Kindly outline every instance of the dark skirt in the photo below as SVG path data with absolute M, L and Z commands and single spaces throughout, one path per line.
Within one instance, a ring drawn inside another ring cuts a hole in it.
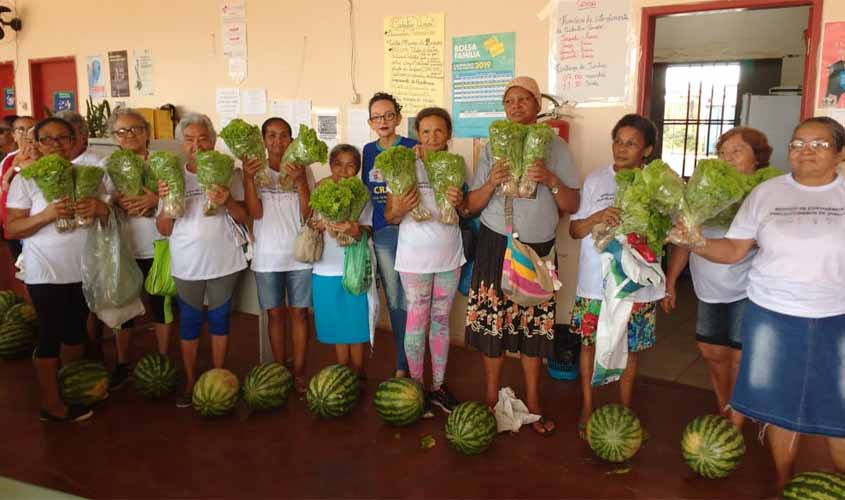
M 507 245 L 507 237 L 499 234 L 482 224 L 478 237 L 476 256 L 468 298 L 465 336 L 467 345 L 473 347 L 489 357 L 501 357 L 505 350 L 531 357 L 552 357 L 554 352 L 555 298 L 537 306 L 525 307 L 515 304 L 505 297 L 500 288 L 503 260 Z M 556 242 L 552 241 L 528 245 L 540 255 L 547 255 Z

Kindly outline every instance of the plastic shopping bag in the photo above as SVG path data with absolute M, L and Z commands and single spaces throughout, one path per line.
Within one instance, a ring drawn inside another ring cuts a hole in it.
M 177 295 L 176 286 L 171 274 L 170 267 L 171 263 L 169 247 L 169 240 L 165 239 L 161 239 L 154 242 L 154 257 L 153 262 L 145 283 L 145 290 L 151 295 L 164 296 L 164 305 L 165 323 L 171 323 L 173 319 L 172 310 L 172 297 Z
M 363 232 L 360 240 L 350 245 L 345 247 L 344 258 L 344 268 L 342 280 L 342 285 L 345 290 L 353 295 L 360 295 L 368 291 L 372 283 L 372 261 L 368 239 L 368 234 Z

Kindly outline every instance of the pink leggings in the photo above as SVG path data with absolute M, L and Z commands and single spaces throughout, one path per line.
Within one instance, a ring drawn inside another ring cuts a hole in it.
M 430 324 L 429 342 L 432 365 L 432 383 L 431 390 L 438 390 L 443 383 L 447 363 L 450 337 L 449 332 L 449 315 L 460 277 L 460 268 L 452 271 L 422 274 L 399 272 L 406 299 L 407 315 L 405 338 L 405 348 L 410 374 L 413 379 L 423 383 L 423 377 L 425 353 L 425 337 Z

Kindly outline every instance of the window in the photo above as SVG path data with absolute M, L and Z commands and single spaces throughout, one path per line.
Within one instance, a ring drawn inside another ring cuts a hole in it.
M 740 63 L 670 64 L 666 69 L 662 136 L 662 159 L 683 177 L 690 177 L 698 159 L 716 155 L 715 146 L 720 135 L 737 124 L 737 90 L 740 78 Z

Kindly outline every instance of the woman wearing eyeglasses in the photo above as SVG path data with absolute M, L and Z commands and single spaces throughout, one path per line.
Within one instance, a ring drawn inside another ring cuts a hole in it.
M 731 419 L 736 427 L 741 427 L 744 419 L 740 413 L 730 411 L 729 403 L 739 369 L 742 344 L 740 332 L 743 312 L 748 301 L 746 291 L 751 261 L 757 249 L 752 249 L 745 258 L 734 264 L 729 265 L 711 262 L 681 247 L 672 246 L 666 276 L 666 295 L 660 304 L 667 315 L 677 306 L 676 282 L 688 262 L 697 300 L 696 338 L 699 350 L 707 363 L 709 377 L 715 393 L 720 414 Z M 745 127 L 736 127 L 724 133 L 719 139 L 716 146 L 719 158 L 730 164 L 741 173 L 747 175 L 757 169 L 768 165 L 772 150 L 765 135 L 756 129 Z M 728 227 L 705 227 L 701 230 L 706 238 L 723 238 L 727 232 Z
M 827 116 L 804 120 L 794 131 L 788 149 L 793 174 L 777 177 L 761 184 L 746 198 L 723 239 L 706 239 L 705 245 L 691 251 L 712 262 L 734 264 L 747 257 L 756 246 L 748 277 L 748 301 L 742 320 L 743 351 L 739 372 L 731 402 L 732 410 L 764 423 L 777 473 L 777 486 L 782 487 L 790 478 L 801 434 L 814 434 L 826 437 L 835 467 L 845 473 L 845 330 L 845 302 L 841 299 L 845 276 L 845 182 L 837 173 L 837 166 L 845 157 L 845 127 Z
M 88 232 L 85 228 L 59 233 L 53 222 L 59 218 L 70 218 L 75 214 L 82 217 L 100 217 L 104 222 L 109 213 L 108 206 L 99 198 L 86 198 L 75 202 L 66 198 L 47 203 L 34 180 L 17 176 L 12 182 L 8 198 L 8 231 L 12 237 L 24 240 L 23 255 L 27 289 L 37 313 L 38 337 L 34 363 L 41 392 L 41 420 L 48 421 L 84 420 L 93 414 L 88 408 L 64 404 L 60 398 L 56 376 L 59 365 L 60 352 L 64 363 L 81 358 L 88 309 L 82 291 L 81 259 Z M 74 136 L 73 127 L 62 119 L 49 118 L 36 125 L 34 134 L 40 152 L 44 155 L 55 153 L 70 161 L 73 153 Z M 101 192 L 106 193 L 105 187 L 101 186 Z
M 399 226 L 386 222 L 384 213 L 387 201 L 387 185 L 383 176 L 374 166 L 376 156 L 386 149 L 399 145 L 411 148 L 418 143 L 412 139 L 399 136 L 396 130 L 402 120 L 401 106 L 393 96 L 387 93 L 378 92 L 369 100 L 369 125 L 378 137 L 376 141 L 366 144 L 363 150 L 362 179 L 369 189 L 373 206 L 373 239 L 379 276 L 385 292 L 396 351 L 396 365 L 395 376 L 402 377 L 408 376 L 409 370 L 404 347 L 405 330 L 407 310 L 399 273 L 394 269 L 398 242 Z
M 136 196 L 119 196 L 115 200 L 128 216 L 126 231 L 133 254 L 146 279 L 152 266 L 154 254 L 154 241 L 162 238 L 157 229 L 154 214 L 159 199 L 157 194 L 144 187 L 144 193 Z M 115 110 L 110 117 L 107 126 L 120 149 L 132 151 L 146 160 L 149 154 L 150 126 L 145 117 L 133 109 L 121 107 Z M 125 328 L 116 334 L 117 363 L 110 377 L 110 389 L 117 389 L 127 382 L 130 372 L 128 367 L 131 335 Z M 164 298 L 160 296 L 148 295 L 147 310 L 151 312 L 159 353 L 166 355 L 172 326 L 165 323 L 164 306 Z
M 0 219 L 3 225 L 4 237 L 7 241 L 14 262 L 22 251 L 22 245 L 19 240 L 11 239 L 6 231 L 6 201 L 10 184 L 12 180 L 20 170 L 37 160 L 40 155 L 36 146 L 34 135 L 34 128 L 36 121 L 30 116 L 20 116 L 12 124 L 15 141 L 19 146 L 18 150 L 12 152 L 5 156 L 0 164 L 0 171 L 2 171 L 2 194 L 0 194 Z

